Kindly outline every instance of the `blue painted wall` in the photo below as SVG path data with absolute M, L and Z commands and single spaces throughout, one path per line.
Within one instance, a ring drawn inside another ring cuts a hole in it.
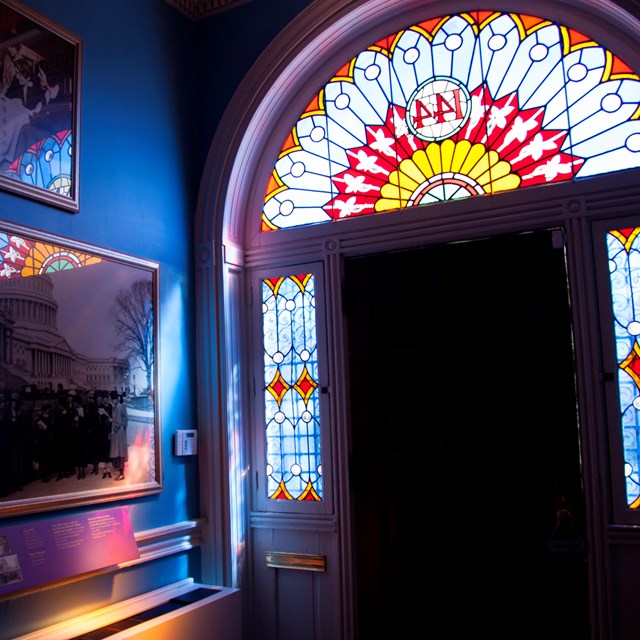
M 197 105 L 199 116 L 200 135 L 196 139 L 196 154 L 203 164 L 218 123 L 243 78 L 264 50 L 299 13 L 312 3 L 311 0 L 254 0 L 195 24 L 197 55 L 200 62 L 199 91 Z
M 161 415 L 164 489 L 160 494 L 126 501 L 135 531 L 144 531 L 199 517 L 197 458 L 176 458 L 172 453 L 172 435 L 176 429 L 196 426 L 193 266 L 193 214 L 203 167 L 219 119 L 242 78 L 265 47 L 309 0 L 258 0 L 195 23 L 161 0 L 25 0 L 25 4 L 83 39 L 80 148 L 80 210 L 76 215 L 0 190 L 0 219 L 158 262 L 160 266 L 160 293 L 159 394 Z M 4 640 L 188 577 L 200 580 L 199 549 L 114 573 L 0 602 L 0 640 Z M 61 514 L 45 513 L 1 519 L 0 527 L 37 521 Z
M 160 263 L 160 292 L 159 395 L 161 415 L 164 483 L 163 493 L 127 502 L 134 531 L 147 530 L 198 517 L 197 458 L 176 458 L 170 450 L 173 431 L 196 425 L 193 332 L 192 218 L 200 171 L 193 160 L 195 79 L 193 23 L 161 0 L 28 0 L 27 5 L 83 39 L 80 152 L 80 210 L 76 215 L 0 191 L 0 218 Z M 0 603 L 0 638 L 10 638 L 75 614 L 188 577 L 199 578 L 198 551 L 131 569 Z M 0 525 L 14 525 L 58 515 L 49 513 L 1 520 Z

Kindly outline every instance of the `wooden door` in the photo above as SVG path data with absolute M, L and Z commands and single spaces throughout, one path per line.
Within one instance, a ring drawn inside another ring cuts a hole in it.
M 542 231 L 348 259 L 344 290 L 349 342 L 352 492 L 356 561 L 359 640 L 381 637 L 432 637 L 465 638 L 486 634 L 492 638 L 536 637 L 587 640 L 587 563 L 571 330 L 565 262 L 559 232 Z

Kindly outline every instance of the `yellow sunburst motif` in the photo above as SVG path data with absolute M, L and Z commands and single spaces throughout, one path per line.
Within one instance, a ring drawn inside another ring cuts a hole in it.
M 39 242 L 34 243 L 25 259 L 24 266 L 21 272 L 21 276 L 28 276 L 54 272 L 83 267 L 100 263 L 102 258 L 63 247 Z
M 381 197 L 376 203 L 376 211 L 380 212 L 448 200 L 460 199 L 475 195 L 487 194 L 516 189 L 519 185 L 522 179 L 512 172 L 510 163 L 501 159 L 497 151 L 489 150 L 481 143 L 473 144 L 466 140 L 455 142 L 449 139 L 442 142 L 432 142 L 423 150 L 418 150 L 410 157 L 401 162 L 398 170 L 391 172 L 387 182 L 381 189 Z

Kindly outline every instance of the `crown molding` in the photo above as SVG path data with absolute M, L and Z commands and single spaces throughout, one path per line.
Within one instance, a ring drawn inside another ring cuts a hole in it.
M 195 21 L 209 17 L 227 10 L 233 9 L 254 0 L 165 0 L 166 3 L 178 10 L 190 19 Z

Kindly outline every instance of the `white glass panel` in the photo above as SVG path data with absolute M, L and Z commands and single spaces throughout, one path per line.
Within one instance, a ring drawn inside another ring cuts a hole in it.
M 401 91 L 396 78 L 391 69 L 391 64 L 388 56 L 378 52 L 366 51 L 358 56 L 354 70 L 354 81 L 361 89 L 364 95 L 378 115 L 381 120 L 385 120 L 387 113 L 387 108 L 393 94 Z
M 532 108 L 545 105 L 562 90 L 564 83 L 563 69 L 559 65 L 562 55 L 562 43 L 559 30 L 556 26 L 548 26 L 534 32 L 523 41 L 509 73 L 519 74 L 522 79 L 518 92 L 521 108 Z
M 343 82 L 331 82 L 326 86 L 325 95 L 327 116 L 329 117 L 329 137 L 346 148 L 366 144 L 366 134 L 363 122 L 370 124 L 382 124 L 384 119 L 380 114 L 378 109 L 374 109 L 372 105 L 363 95 L 360 88 L 351 83 Z
M 292 188 L 305 188 L 315 191 L 325 191 L 329 200 L 331 196 L 330 164 L 328 160 L 302 150 L 300 151 L 293 151 L 279 160 L 276 165 L 276 169 L 279 176 L 286 185 Z
M 640 82 L 629 80 L 623 81 L 611 81 L 595 87 L 570 109 L 571 139 L 574 149 L 577 149 L 579 144 L 602 132 L 606 132 L 618 125 L 630 119 L 637 110 L 640 99 Z M 604 144 L 600 150 L 606 150 L 609 145 Z
M 577 177 L 585 177 L 640 166 L 640 122 L 634 121 L 624 123 L 616 128 L 594 137 L 576 147 L 575 151 L 576 155 L 583 155 L 589 158 L 577 173 Z
M 493 97 L 497 99 L 517 91 L 526 70 L 532 62 L 527 56 L 525 67 L 520 66 L 512 67 L 513 60 L 521 44 L 520 34 L 512 18 L 507 15 L 503 15 L 489 23 L 479 34 L 479 40 L 485 79 Z
M 330 221 L 330 217 L 322 208 L 327 201 L 327 192 L 316 192 L 305 190 L 289 189 L 281 193 L 278 193 L 264 204 L 264 213 L 267 219 L 278 227 L 286 228 L 313 223 Z
M 394 102 L 404 108 L 410 97 L 420 84 L 435 75 L 431 49 L 431 45 L 425 37 L 413 30 L 408 30 L 401 35 L 394 50 L 392 61 L 394 70 L 398 78 L 402 92 L 401 96 L 394 92 Z
M 441 70 L 439 57 L 435 65 L 436 74 L 449 75 L 461 81 L 471 91 L 482 82 L 482 72 L 481 61 L 477 49 L 476 35 L 471 25 L 465 20 L 459 17 L 454 17 L 447 21 L 434 39 L 434 56 L 438 56 L 439 47 L 441 42 L 445 50 L 449 52 L 452 58 L 450 71 Z

